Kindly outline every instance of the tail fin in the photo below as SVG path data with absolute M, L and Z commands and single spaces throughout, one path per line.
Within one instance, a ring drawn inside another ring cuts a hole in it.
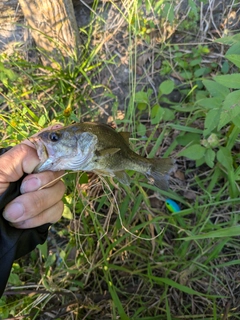
M 153 158 L 155 159 L 148 159 L 150 163 L 150 169 L 146 174 L 148 178 L 153 179 L 153 184 L 159 188 L 163 190 L 167 190 L 168 189 L 168 185 L 169 175 L 174 169 L 174 162 L 172 159 L 168 158 L 163 158 L 159 159 Z

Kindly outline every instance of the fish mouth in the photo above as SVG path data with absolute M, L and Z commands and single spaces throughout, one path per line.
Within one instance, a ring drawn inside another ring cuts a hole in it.
M 36 168 L 34 169 L 35 173 L 37 169 L 40 168 L 45 161 L 48 160 L 49 156 L 49 152 L 46 146 L 42 140 L 41 138 L 37 137 L 33 137 L 29 139 L 34 145 L 36 148 L 37 154 L 39 158 L 40 162 Z

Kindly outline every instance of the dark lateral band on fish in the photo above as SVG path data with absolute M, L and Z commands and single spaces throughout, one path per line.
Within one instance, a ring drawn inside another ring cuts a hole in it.
M 48 130 L 41 133 L 35 137 L 29 139 L 36 147 L 40 161 L 39 165 L 35 168 L 34 172 L 40 172 L 48 170 L 55 171 L 63 170 L 84 171 L 91 171 L 101 175 L 116 177 L 122 184 L 129 184 L 129 178 L 124 170 L 133 170 L 145 174 L 159 189 L 167 190 L 169 175 L 174 167 L 174 161 L 169 158 L 155 158 L 151 159 L 142 157 L 129 148 L 129 138 L 130 134 L 127 132 L 118 132 L 106 124 L 89 122 L 83 122 L 53 130 Z

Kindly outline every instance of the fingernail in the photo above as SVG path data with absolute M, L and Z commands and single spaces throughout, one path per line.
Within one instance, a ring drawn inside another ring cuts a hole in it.
M 20 218 L 24 213 L 24 208 L 22 204 L 17 202 L 16 202 L 9 205 L 4 209 L 3 216 L 5 219 L 11 222 L 14 222 Z
M 41 186 L 41 182 L 40 179 L 36 178 L 37 177 L 33 177 L 31 178 L 23 181 L 22 185 L 21 183 L 20 191 L 23 195 L 24 193 L 38 190 Z

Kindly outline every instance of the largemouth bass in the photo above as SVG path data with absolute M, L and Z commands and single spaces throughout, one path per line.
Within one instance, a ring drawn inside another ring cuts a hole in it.
M 173 162 L 170 158 L 152 159 L 142 157 L 129 148 L 129 133 L 125 132 L 118 132 L 106 124 L 85 122 L 83 123 L 78 123 L 58 129 L 44 131 L 37 136 L 30 139 L 36 147 L 40 161 L 39 165 L 35 168 L 34 172 L 40 172 L 48 170 L 55 171 L 63 170 L 84 171 L 91 171 L 99 174 L 118 178 L 119 181 L 125 184 L 129 184 L 129 177 L 124 170 L 133 170 L 146 175 L 158 188 L 166 190 L 168 186 L 168 177 L 173 167 Z

